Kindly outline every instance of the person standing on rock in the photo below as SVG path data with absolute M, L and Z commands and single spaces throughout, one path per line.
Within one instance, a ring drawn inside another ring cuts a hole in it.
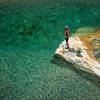
M 69 43 L 68 43 L 70 32 L 68 28 L 68 26 L 64 26 L 65 31 L 65 35 L 66 45 L 67 45 L 66 49 L 69 49 Z

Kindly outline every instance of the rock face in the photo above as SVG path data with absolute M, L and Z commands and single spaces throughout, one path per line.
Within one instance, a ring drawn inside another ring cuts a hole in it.
M 66 45 L 65 40 L 62 42 L 56 50 L 54 57 L 55 59 L 56 57 L 55 61 L 57 59 L 58 55 L 62 57 L 65 61 L 66 59 L 66 62 L 69 62 L 76 66 L 76 67 L 91 73 L 95 74 L 100 77 L 100 31 L 97 32 L 92 34 L 90 34 L 83 36 L 75 37 L 71 37 L 69 40 L 70 49 L 66 49 Z M 61 61 L 62 63 L 62 60 Z
M 92 42 L 92 50 L 95 58 L 100 62 L 100 38 L 98 39 L 94 39 Z

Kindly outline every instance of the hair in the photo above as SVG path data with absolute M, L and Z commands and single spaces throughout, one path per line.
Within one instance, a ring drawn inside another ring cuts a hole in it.
M 64 26 L 64 29 L 68 29 L 68 26 Z

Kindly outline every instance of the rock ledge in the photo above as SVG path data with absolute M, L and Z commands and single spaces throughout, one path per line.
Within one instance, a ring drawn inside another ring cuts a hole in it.
M 71 37 L 69 40 L 70 49 L 66 49 L 66 45 L 65 40 L 62 42 L 56 50 L 54 57 L 57 58 L 58 55 L 65 59 L 67 63 L 68 62 L 69 62 L 76 66 L 76 67 L 86 71 L 94 74 L 100 77 L 100 31 L 93 34 L 89 34 L 84 36 L 75 37 Z M 78 50 L 81 49 L 80 51 Z

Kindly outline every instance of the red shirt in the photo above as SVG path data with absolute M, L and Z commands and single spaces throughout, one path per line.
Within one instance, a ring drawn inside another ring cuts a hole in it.
M 65 38 L 69 38 L 70 33 L 68 29 L 66 29 L 65 32 Z

